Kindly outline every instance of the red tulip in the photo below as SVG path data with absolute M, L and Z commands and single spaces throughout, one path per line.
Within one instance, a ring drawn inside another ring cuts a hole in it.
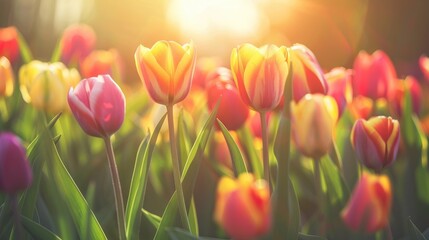
M 312 94 L 317 93 L 326 94 L 328 90 L 328 86 L 324 76 L 324 74 L 315 56 L 312 51 L 305 46 L 301 44 L 294 44 L 291 48 L 291 54 L 293 66 L 293 97 L 295 102 L 297 102 L 307 94 L 310 93 Z
M 381 98 L 388 99 L 393 83 L 396 79 L 396 71 L 393 64 L 388 56 L 383 51 L 379 50 L 370 55 L 364 51 L 360 51 L 353 64 L 354 75 L 352 82 L 354 96 L 362 95 L 370 98 L 374 100 Z
M 207 101 L 208 107 L 211 111 L 213 109 L 219 99 L 221 98 L 220 105 L 217 114 L 217 118 L 219 118 L 228 130 L 236 130 L 240 128 L 245 122 L 249 114 L 249 109 L 242 101 L 233 81 L 230 69 L 222 68 L 218 68 L 216 72 L 212 73 L 208 78 L 208 86 L 206 91 L 207 95 Z
M 29 163 L 26 156 L 26 152 L 19 138 L 13 134 L 8 132 L 0 133 L 0 191 L 10 194 L 14 194 L 20 191 L 27 189 L 31 185 L 32 181 L 32 171 Z
M 101 76 L 84 79 L 77 85 L 75 89 L 70 89 L 68 96 L 68 101 L 71 111 L 82 128 L 88 135 L 102 138 L 107 137 L 115 133 L 121 126 L 123 122 L 125 113 L 125 98 L 120 88 L 109 75 L 99 75 Z
M 81 63 L 80 67 L 83 78 L 95 77 L 99 75 L 110 75 L 121 79 L 123 70 L 122 62 L 119 55 L 118 51 L 115 49 L 108 50 L 99 50 L 91 52 Z
M 7 57 L 12 64 L 16 62 L 16 61 L 19 57 L 20 52 L 19 45 L 19 35 L 18 30 L 13 26 L 12 26 L 4 28 L 0 28 L 0 56 L 4 56 Z
M 399 122 L 389 117 L 380 116 L 371 118 L 367 121 L 363 119 L 356 120 L 352 130 L 351 137 L 352 144 L 359 159 L 365 166 L 376 171 L 380 171 L 385 167 L 389 166 L 395 161 L 399 145 L 400 135 Z
M 351 229 L 357 231 L 363 231 L 369 233 L 373 233 L 384 228 L 388 224 L 392 199 L 392 192 L 389 178 L 385 175 L 378 176 L 365 172 L 364 171 L 352 194 L 348 203 L 341 213 L 341 216 L 346 225 Z
M 82 62 L 85 57 L 89 55 L 94 48 L 96 41 L 96 35 L 94 31 L 90 26 L 81 24 L 79 25 L 73 25 L 64 30 L 61 41 L 61 58 L 64 63 L 69 64 L 77 64 Z

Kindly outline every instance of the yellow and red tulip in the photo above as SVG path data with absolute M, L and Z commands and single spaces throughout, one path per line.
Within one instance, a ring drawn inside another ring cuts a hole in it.
M 77 85 L 75 89 L 70 89 L 68 96 L 68 103 L 73 114 L 82 128 L 88 135 L 102 138 L 110 136 L 119 130 L 123 122 L 125 114 L 125 96 L 119 87 L 109 75 L 99 75 L 101 76 L 84 79 Z
M 295 102 L 297 102 L 307 94 L 310 93 L 312 94 L 317 93 L 326 94 L 328 90 L 328 85 L 325 79 L 323 71 L 318 62 L 315 56 L 312 51 L 305 46 L 301 44 L 294 44 L 291 48 L 291 59 L 293 63 L 293 97 Z
M 387 175 L 380 175 L 382 176 L 375 175 L 365 172 L 364 171 L 346 206 L 341 213 L 341 216 L 346 225 L 351 229 L 355 231 L 363 231 L 367 233 L 373 233 L 384 228 L 388 224 L 392 199 L 392 192 L 390 180 Z
M 271 209 L 270 192 L 267 181 L 261 180 L 256 180 L 252 174 L 247 173 L 243 173 L 236 179 L 224 176 L 218 184 L 217 191 L 217 196 L 214 216 L 215 220 L 226 232 L 231 238 L 239 240 L 252 239 L 265 234 L 271 229 Z
M 380 116 L 376 117 L 373 117 L 368 120 L 360 119 L 355 122 L 351 134 L 351 141 L 355 151 L 360 161 L 367 167 L 376 171 L 380 171 L 384 168 L 390 165 L 395 161 L 399 146 L 400 134 L 400 127 L 398 121 L 389 117 Z
M 6 57 L 2 56 L 4 57 L 0 57 L 0 98 L 5 97 L 11 96 L 13 92 L 14 88 L 14 78 L 13 71 L 11 65 L 9 61 Z
M 18 30 L 13 26 L 12 26 L 4 28 L 0 28 L 0 56 L 4 56 L 7 57 L 12 64 L 19 58 L 20 51 L 19 46 L 19 35 Z
M 328 95 L 316 94 L 308 94 L 297 103 L 292 103 L 291 110 L 292 132 L 292 136 L 298 150 L 305 156 L 317 159 L 328 153 L 331 147 L 333 131 L 339 115 L 337 104 L 334 98 Z
M 35 60 L 21 67 L 19 71 L 20 85 L 20 90 L 23 98 L 27 103 L 31 103 L 35 108 L 44 110 L 44 111 L 52 113 L 58 113 L 68 109 L 66 102 L 67 92 L 70 88 L 76 85 L 80 79 L 80 76 L 76 69 L 69 69 L 65 67 L 63 63 L 58 62 L 49 64 L 44 62 L 37 61 Z
M 8 132 L 0 133 L 0 191 L 10 194 L 15 194 L 20 191 L 24 190 L 30 186 L 32 182 L 32 171 L 30 165 L 27 158 L 25 149 L 20 140 L 17 136 L 12 133 Z
M 374 100 L 381 98 L 388 99 L 393 83 L 397 78 L 396 71 L 393 64 L 387 54 L 380 50 L 379 50 L 370 55 L 364 51 L 359 52 L 359 53 L 355 59 L 353 67 L 354 73 L 352 80 L 352 84 L 354 96 L 362 95 L 370 98 Z
M 194 47 L 192 43 L 181 45 L 173 41 L 158 41 L 150 49 L 140 45 L 135 52 L 135 60 L 138 73 L 141 79 L 145 84 L 148 92 L 152 99 L 159 104 L 168 105 L 174 104 L 183 100 L 188 95 L 191 85 L 195 66 L 196 56 Z
M 239 91 L 243 102 L 256 111 L 270 111 L 276 108 L 279 104 L 283 96 L 284 89 L 286 78 L 289 73 L 289 61 L 288 52 L 286 47 L 278 47 L 274 45 L 268 45 L 258 48 L 250 44 L 243 44 L 232 50 L 231 59 L 231 68 L 233 76 Z
M 94 48 L 96 41 L 96 35 L 94 31 L 90 26 L 82 24 L 77 25 L 72 25 L 65 29 L 62 36 L 61 41 L 61 59 L 64 63 L 72 65 L 77 66 L 77 64 L 82 62 L 85 57 L 87 57 Z

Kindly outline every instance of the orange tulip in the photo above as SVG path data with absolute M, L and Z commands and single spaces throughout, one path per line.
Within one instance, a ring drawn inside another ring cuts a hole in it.
M 380 116 L 371 118 L 367 121 L 363 119 L 356 120 L 351 133 L 351 141 L 356 153 L 361 161 L 366 167 L 379 171 L 393 163 L 396 158 L 399 146 L 400 132 L 399 122 L 389 117 Z
M 247 173 L 243 173 L 236 180 L 225 176 L 220 181 L 217 188 L 217 197 L 214 216 L 216 221 L 227 233 L 231 238 L 239 240 L 252 239 L 262 235 L 268 232 L 271 226 L 271 210 L 270 191 L 267 183 L 263 180 L 255 180 L 254 176 Z
M 346 225 L 353 230 L 358 231 L 364 231 L 368 233 L 373 233 L 384 228 L 388 224 L 389 219 L 392 197 L 391 183 L 387 175 L 383 175 L 379 176 L 364 172 L 362 176 L 354 190 L 348 203 L 341 213 L 341 216 Z
M 14 87 L 14 78 L 13 73 L 10 62 L 9 61 L 6 57 L 0 57 L 0 98 L 3 97 L 7 97 L 12 95 Z
M 154 44 L 152 48 L 147 48 L 141 45 L 137 49 L 135 53 L 135 60 L 138 73 L 141 79 L 145 84 L 148 92 L 152 99 L 159 104 L 168 105 L 174 104 L 183 100 L 188 94 L 191 86 L 195 63 L 196 56 L 194 47 L 192 43 L 181 45 L 173 41 L 159 41 Z
M 289 59 L 286 47 L 278 47 L 274 45 L 268 45 L 258 48 L 250 44 L 243 44 L 232 50 L 231 59 L 231 68 L 233 76 L 243 101 L 245 103 L 253 109 L 259 112 L 274 110 L 279 104 L 283 95 L 286 78 L 289 72 L 289 68 L 288 63 Z
M 405 102 L 405 91 L 408 91 L 411 97 L 412 109 L 413 112 L 418 115 L 420 111 L 422 100 L 422 91 L 421 87 L 419 83 L 415 78 L 411 76 L 407 76 L 404 80 L 397 79 L 394 83 L 392 94 L 390 102 L 392 106 L 394 111 L 398 116 L 402 116 L 402 114 Z
M 335 99 L 329 96 L 320 94 L 308 94 L 297 103 L 293 103 L 291 109 L 291 118 L 293 126 L 292 131 L 292 136 L 297 147 L 301 153 L 308 157 L 317 159 L 328 153 L 332 144 L 332 136 L 335 125 L 338 118 L 338 109 Z

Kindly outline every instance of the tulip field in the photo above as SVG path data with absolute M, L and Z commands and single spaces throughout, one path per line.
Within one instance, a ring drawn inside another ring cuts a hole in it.
M 200 58 L 197 43 L 158 39 L 155 43 L 136 45 L 134 55 L 121 57 L 132 58 L 135 64 L 125 69 L 139 77 L 135 82 L 123 81 L 125 68 L 118 50 L 100 50 L 95 48 L 96 33 L 90 25 L 75 24 L 64 30 L 49 60 L 38 58 L 28 41 L 16 26 L 0 28 L 0 239 L 117 239 L 122 240 L 145 239 L 165 240 L 220 239 L 251 240 L 255 239 L 320 240 L 326 239 L 377 240 L 429 240 L 429 97 L 429 58 L 422 53 L 418 61 L 419 74 L 400 76 L 388 53 L 380 49 L 372 52 L 361 50 L 355 55 L 350 66 L 337 66 L 329 70 L 320 63 L 314 51 L 302 43 L 284 44 L 243 42 L 228 50 L 231 54 L 224 62 L 216 61 L 216 56 Z

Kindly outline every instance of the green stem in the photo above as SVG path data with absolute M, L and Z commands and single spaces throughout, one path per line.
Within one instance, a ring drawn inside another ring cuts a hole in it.
M 23 230 L 22 228 L 20 216 L 20 212 L 18 206 L 18 200 L 16 194 L 12 194 L 10 195 L 10 199 L 13 215 L 14 227 L 15 239 L 19 240 L 23 239 Z
M 267 182 L 269 185 L 271 190 L 270 173 L 269 157 L 268 140 L 268 136 L 267 121 L 266 117 L 267 115 L 265 111 L 259 113 L 260 115 L 261 126 L 262 138 L 262 144 L 263 158 L 264 178 Z
M 169 130 L 169 137 L 170 141 L 171 151 L 173 166 L 173 172 L 174 182 L 177 193 L 179 207 L 179 211 L 181 216 L 182 223 L 186 229 L 186 230 L 190 231 L 190 227 L 185 203 L 183 190 L 182 185 L 180 179 L 181 179 L 180 166 L 178 155 L 178 151 L 177 146 L 174 129 L 174 128 L 173 105 L 167 105 L 167 114 Z
M 8 120 L 9 119 L 9 115 L 7 105 L 4 97 L 0 97 L 0 108 L 1 112 L 0 116 L 4 122 Z
M 324 210 L 324 205 L 325 203 L 323 195 L 322 186 L 323 188 L 322 183 L 320 167 L 320 158 L 314 158 L 314 174 L 317 202 L 318 200 L 319 213 L 321 225 L 320 223 L 319 227 L 320 235 L 321 235 L 325 234 L 321 230 L 325 229 Z
M 126 233 L 124 207 L 121 187 L 120 180 L 116 163 L 112 145 L 110 138 L 110 136 L 104 138 L 109 164 L 110 169 L 111 173 L 113 187 L 115 199 L 115 204 L 117 216 L 118 229 L 119 233 L 119 240 L 126 240 Z

